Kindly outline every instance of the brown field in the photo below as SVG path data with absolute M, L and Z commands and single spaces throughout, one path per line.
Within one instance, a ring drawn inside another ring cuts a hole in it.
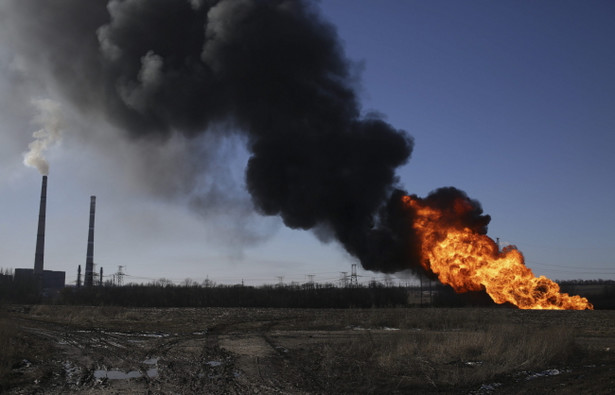
M 615 311 L 524 311 L 512 309 L 438 309 L 434 308 L 318 310 L 298 309 L 190 308 L 140 308 L 52 306 L 5 306 L 0 314 L 0 392 L 16 394 L 51 393 L 147 393 L 266 394 L 393 393 L 512 394 L 525 393 L 608 394 L 615 388 Z

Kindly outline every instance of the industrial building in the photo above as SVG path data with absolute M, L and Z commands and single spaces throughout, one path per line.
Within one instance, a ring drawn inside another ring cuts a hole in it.
M 43 289 L 53 289 L 55 290 L 65 288 L 65 271 L 59 271 L 43 270 L 42 276 L 35 276 L 35 272 L 33 269 L 23 268 L 16 268 L 14 271 L 14 282 L 29 282 L 40 281 L 40 287 Z

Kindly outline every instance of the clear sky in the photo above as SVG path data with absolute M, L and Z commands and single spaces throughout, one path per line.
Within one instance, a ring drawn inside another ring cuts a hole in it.
M 361 74 L 360 95 L 363 112 L 378 111 L 394 127 L 408 131 L 416 140 L 412 159 L 397 171 L 402 185 L 410 192 L 422 196 L 441 186 L 455 186 L 481 202 L 485 212 L 492 216 L 488 236 L 518 246 L 535 274 L 557 279 L 615 278 L 615 208 L 615 154 L 615 4 L 611 1 L 333 1 L 320 2 L 321 13 L 335 26 L 347 54 Z M 225 178 L 224 209 L 195 210 L 180 196 L 167 196 L 141 181 L 144 172 L 159 174 L 161 178 L 173 178 L 181 168 L 182 141 L 170 141 L 164 149 L 138 147 L 125 141 L 115 146 L 109 134 L 90 131 L 105 128 L 104 121 L 79 114 L 43 76 L 19 74 L 20 59 L 4 30 L 0 30 L 0 268 L 33 267 L 41 178 L 39 172 L 23 165 L 23 156 L 39 126 L 35 120 L 40 111 L 30 101 L 35 98 L 51 99 L 62 104 L 63 137 L 45 153 L 50 165 L 48 193 L 45 269 L 67 271 L 67 282 L 75 281 L 78 264 L 85 265 L 90 194 L 97 196 L 94 261 L 109 275 L 124 265 L 128 281 L 148 281 L 163 277 L 179 282 L 189 277 L 199 282 L 207 278 L 219 283 L 275 283 L 281 275 L 285 282 L 304 282 L 311 273 L 317 282 L 336 281 L 356 263 L 336 242 L 322 243 L 310 232 L 289 230 L 276 218 L 260 216 L 248 209 L 250 198 L 244 187 L 243 171 L 249 155 L 240 137 L 225 140 L 222 153 L 211 154 L 207 170 Z M 358 270 L 363 280 L 384 277 L 380 274 Z M 170 161 L 179 163 L 172 168 L 156 165 Z M 7 17 L 10 7 L 0 10 Z

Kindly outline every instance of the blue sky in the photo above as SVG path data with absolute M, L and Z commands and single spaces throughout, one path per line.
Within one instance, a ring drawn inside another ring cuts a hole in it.
M 518 246 L 535 274 L 557 279 L 615 278 L 615 261 L 612 251 L 615 240 L 615 184 L 612 174 L 615 168 L 615 57 L 615 4 L 609 1 L 380 1 L 322 1 L 319 7 L 335 27 L 347 53 L 361 71 L 360 95 L 364 112 L 379 111 L 394 127 L 406 130 L 416 139 L 412 160 L 398 171 L 401 184 L 410 192 L 422 196 L 441 186 L 456 186 L 481 202 L 484 210 L 492 216 L 488 235 Z M 65 104 L 63 110 L 67 126 L 62 141 L 46 152 L 50 164 L 46 256 L 46 269 L 67 271 L 67 281 L 75 281 L 77 264 L 85 265 L 89 195 L 98 197 L 95 260 L 110 275 L 123 265 L 130 281 L 146 281 L 163 277 L 179 282 L 186 278 L 227 283 L 275 283 L 281 275 L 285 281 L 307 281 L 307 274 L 315 274 L 314 281 L 335 281 L 356 262 L 335 243 L 322 244 L 310 232 L 286 230 L 279 220 L 248 213 L 237 215 L 221 212 L 196 215 L 179 199 L 162 199 L 140 184 L 135 147 L 116 147 L 112 157 L 95 146 L 106 143 L 103 135 L 85 138 L 80 132 L 105 121 L 86 119 Z M 61 100 L 51 83 L 34 79 L 30 81 L 15 80 L 10 71 L 20 65 L 9 45 L 4 45 L 0 31 L 0 205 L 4 208 L 0 228 L 0 267 L 29 267 L 33 264 L 40 181 L 38 172 L 21 164 L 36 125 L 32 121 L 37 111 L 29 102 L 34 96 Z M 248 155 L 239 138 L 228 141 L 228 163 L 220 164 L 220 172 L 230 173 L 239 207 L 250 198 L 243 189 L 243 171 Z M 381 274 L 361 271 L 362 279 L 383 278 Z

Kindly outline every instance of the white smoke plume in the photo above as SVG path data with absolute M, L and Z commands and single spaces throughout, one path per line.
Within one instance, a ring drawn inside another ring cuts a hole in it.
M 61 139 L 63 126 L 64 122 L 60 103 L 50 99 L 32 99 L 31 104 L 37 109 L 37 113 L 32 122 L 42 127 L 33 133 L 34 140 L 28 145 L 29 151 L 24 154 L 24 164 L 28 166 L 37 168 L 42 175 L 47 175 L 49 171 L 49 165 L 44 156 L 46 150 Z

